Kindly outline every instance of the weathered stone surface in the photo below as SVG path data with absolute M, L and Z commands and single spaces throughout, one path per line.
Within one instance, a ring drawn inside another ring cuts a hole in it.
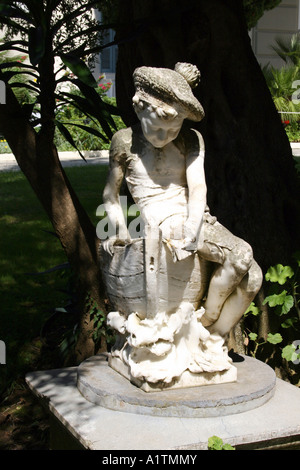
M 26 378 L 28 385 L 36 396 L 41 399 L 50 414 L 61 425 L 51 429 L 53 449 L 67 449 L 74 448 L 76 444 L 82 448 L 92 450 L 109 450 L 114 456 L 114 451 L 128 450 L 134 455 L 137 450 L 143 451 L 142 459 L 146 450 L 163 450 L 165 454 L 172 449 L 178 452 L 190 450 L 194 451 L 207 449 L 208 439 L 214 435 L 221 437 L 224 443 L 228 443 L 240 449 L 251 449 L 278 448 L 300 444 L 300 389 L 277 378 L 273 396 L 267 402 L 256 408 L 246 411 L 241 406 L 241 412 L 229 415 L 203 418 L 165 417 L 116 411 L 93 404 L 84 398 L 77 388 L 77 367 L 56 370 L 32 372 Z M 66 436 L 72 436 L 74 445 L 72 447 L 65 440 Z M 206 387 L 202 387 L 200 392 L 205 391 Z M 149 394 L 145 394 L 149 399 Z
M 216 385 L 210 384 L 199 387 L 181 388 L 159 392 L 146 393 L 139 388 L 133 385 L 120 374 L 116 372 L 109 367 L 105 356 L 99 355 L 88 359 L 79 366 L 77 374 L 77 385 L 80 391 L 87 400 L 106 408 L 118 411 L 156 416 L 193 418 L 223 416 L 253 409 L 268 401 L 274 395 L 276 378 L 274 371 L 268 366 L 261 362 L 249 357 L 244 357 L 244 361 L 235 364 L 238 370 L 238 378 L 236 382 Z M 207 383 L 211 382 L 208 376 Z

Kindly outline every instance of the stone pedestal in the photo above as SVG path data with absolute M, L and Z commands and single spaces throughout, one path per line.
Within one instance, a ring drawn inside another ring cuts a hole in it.
M 26 378 L 28 385 L 48 409 L 51 417 L 51 449 L 74 449 L 107 450 L 114 456 L 114 451 L 133 451 L 145 450 L 186 452 L 207 449 L 208 438 L 215 435 L 238 449 L 263 449 L 300 448 L 300 391 L 297 387 L 276 378 L 272 369 L 255 359 L 247 358 L 242 362 L 234 363 L 238 370 L 238 382 L 223 384 L 147 393 L 133 385 L 126 379 L 110 368 L 103 356 L 95 356 L 78 367 L 30 373 Z
M 211 384 L 211 385 L 228 383 L 236 381 L 236 376 L 237 372 L 235 367 L 233 366 L 226 370 L 211 373 L 209 372 L 204 372 L 197 374 L 192 373 L 188 370 L 184 371 L 178 380 L 173 380 L 170 385 L 161 383 L 155 384 L 140 380 L 137 378 L 132 377 L 129 371 L 129 367 L 125 364 L 117 357 L 112 357 L 108 359 L 110 367 L 119 373 L 133 384 L 135 385 L 145 392 L 155 392 L 171 390 L 183 388 L 197 387 Z M 87 368 L 89 363 L 87 363 L 82 367 Z
M 77 385 L 79 390 L 88 401 L 112 410 L 132 413 L 166 417 L 198 418 L 214 416 L 223 416 L 253 409 L 267 402 L 274 395 L 275 379 L 275 372 L 268 366 L 250 357 L 242 357 L 242 361 L 236 364 L 238 378 L 236 382 L 212 384 L 208 380 L 208 384 L 199 387 L 179 388 L 154 391 L 150 394 L 132 384 L 124 377 L 109 367 L 104 355 L 98 355 L 88 359 L 79 366 L 77 374 Z

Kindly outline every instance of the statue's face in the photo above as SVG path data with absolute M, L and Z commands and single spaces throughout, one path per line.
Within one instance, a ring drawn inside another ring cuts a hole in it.
M 184 118 L 180 113 L 174 118 L 164 119 L 158 116 L 155 111 L 153 111 L 151 107 L 146 107 L 137 114 L 141 123 L 143 133 L 146 139 L 156 148 L 162 148 L 175 139 L 178 135 L 182 126 Z

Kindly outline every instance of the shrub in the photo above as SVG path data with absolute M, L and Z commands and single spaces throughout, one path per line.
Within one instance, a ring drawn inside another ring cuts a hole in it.
M 56 118 L 64 127 L 56 128 L 55 143 L 59 151 L 72 150 L 76 148 L 81 151 L 90 150 L 99 150 L 108 149 L 110 145 L 110 141 L 101 132 L 101 128 L 99 128 L 99 124 L 94 121 L 92 117 L 87 117 L 76 105 L 75 101 L 69 102 L 57 99 L 57 111 Z M 116 99 L 105 96 L 112 84 L 111 82 L 103 83 L 104 76 L 100 75 L 98 82 L 98 87 L 97 92 L 108 106 L 110 110 L 116 109 Z M 116 125 L 116 129 L 112 129 L 112 133 L 126 126 L 119 116 L 114 115 L 114 121 Z M 82 97 L 80 92 L 76 87 L 70 86 L 70 93 L 74 96 Z

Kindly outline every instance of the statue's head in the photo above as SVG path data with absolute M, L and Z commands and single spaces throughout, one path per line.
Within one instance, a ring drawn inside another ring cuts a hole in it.
M 196 87 L 200 80 L 200 73 L 197 67 L 191 64 L 183 63 L 177 63 L 174 70 L 163 68 L 145 67 L 145 66 L 137 68 L 133 75 L 134 83 L 136 92 L 133 98 L 133 105 L 137 114 L 147 106 L 151 106 L 158 116 L 167 120 L 174 118 L 179 114 L 185 119 L 196 121 L 201 121 L 204 116 L 204 111 L 200 103 L 193 94 L 192 89 Z
M 192 89 L 199 83 L 200 77 L 200 73 L 196 66 L 189 64 L 179 63 L 175 65 L 175 70 L 149 67 L 141 67 L 136 69 L 133 76 L 136 92 L 133 98 L 133 105 L 141 124 L 145 138 L 156 148 L 161 148 L 177 138 L 185 118 L 195 121 L 200 121 L 204 116 L 204 112 L 202 106 L 193 94 Z

